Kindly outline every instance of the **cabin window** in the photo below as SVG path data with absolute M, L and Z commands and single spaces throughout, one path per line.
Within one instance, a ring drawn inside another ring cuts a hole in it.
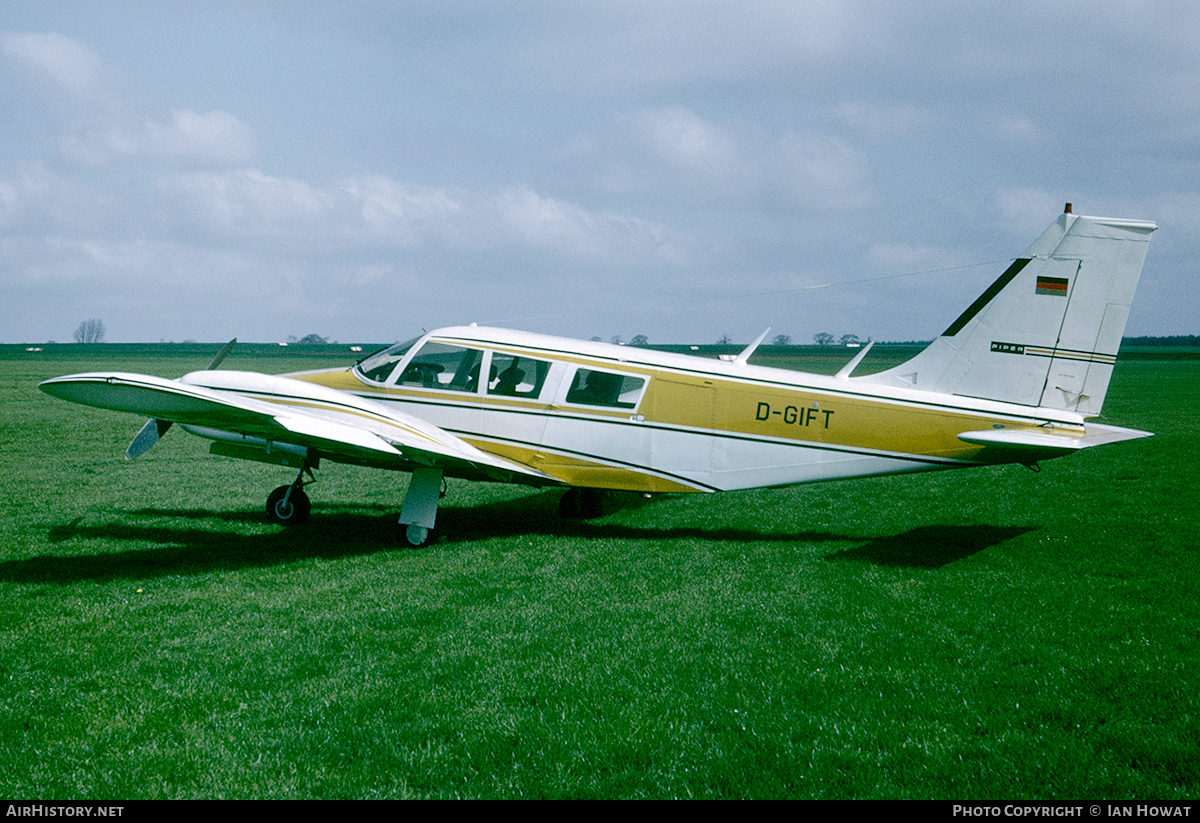
M 576 372 L 572 384 L 566 398 L 566 403 L 628 409 L 635 408 L 642 395 L 646 382 L 645 377 L 579 368 Z
M 479 374 L 483 351 L 449 344 L 430 342 L 425 345 L 414 355 L 397 382 L 397 386 L 413 386 L 473 393 L 478 391 Z
M 398 363 L 409 351 L 419 338 L 413 339 L 393 346 L 369 356 L 356 365 L 355 370 L 358 376 L 370 382 L 382 384 L 386 382 Z
M 491 356 L 490 375 L 487 391 L 489 395 L 524 397 L 538 397 L 550 367 L 550 362 L 501 352 L 493 352 Z

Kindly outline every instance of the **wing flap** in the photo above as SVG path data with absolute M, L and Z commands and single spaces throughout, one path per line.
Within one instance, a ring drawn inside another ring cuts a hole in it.
M 325 444 L 332 444 L 352 447 L 370 452 L 377 452 L 387 455 L 399 456 L 401 452 L 382 438 L 364 429 L 329 420 L 322 419 L 311 415 L 276 415 L 275 421 L 290 433 Z

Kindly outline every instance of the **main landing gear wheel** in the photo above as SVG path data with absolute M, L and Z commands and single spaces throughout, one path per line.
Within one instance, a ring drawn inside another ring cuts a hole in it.
M 605 498 L 604 491 L 599 489 L 573 487 L 568 489 L 559 500 L 559 513 L 563 518 L 571 520 L 588 520 L 597 518 L 603 515 Z
M 274 522 L 285 525 L 293 525 L 303 523 L 308 519 L 311 509 L 311 503 L 306 493 L 300 487 L 285 485 L 277 488 L 268 496 L 266 504 L 266 512 L 269 519 Z

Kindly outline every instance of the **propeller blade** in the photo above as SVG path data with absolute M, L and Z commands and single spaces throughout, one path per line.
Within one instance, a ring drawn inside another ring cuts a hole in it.
M 156 444 L 161 437 L 170 429 L 172 422 L 152 418 L 146 422 L 127 448 L 125 455 L 126 460 L 131 461 L 142 455 Z M 238 341 L 236 337 L 222 347 L 205 370 L 214 370 L 232 350 Z
M 205 370 L 214 370 L 225 358 L 233 349 L 237 342 L 236 336 L 226 344 L 221 349 L 210 363 Z
M 171 422 L 152 418 L 147 421 L 127 448 L 125 455 L 127 461 L 133 460 L 143 454 L 156 444 L 161 437 L 168 431 L 172 424 Z

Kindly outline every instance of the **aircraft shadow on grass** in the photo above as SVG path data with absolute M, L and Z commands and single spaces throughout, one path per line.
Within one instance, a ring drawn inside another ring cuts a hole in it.
M 235 531 L 188 527 L 179 521 L 213 521 L 229 525 L 263 523 L 260 511 L 218 511 L 150 508 L 121 512 L 119 518 L 106 523 L 83 524 L 83 518 L 50 529 L 49 541 L 58 544 L 80 539 L 149 544 L 153 547 L 73 555 L 48 555 L 0 563 L 0 581 L 64 583 L 131 579 L 281 565 L 312 558 L 333 559 L 387 552 L 403 555 L 410 551 L 396 549 L 394 511 L 386 506 L 346 506 L 335 504 L 317 507 L 316 516 L 302 529 L 282 527 L 272 533 L 242 534 Z M 854 543 L 858 546 L 826 555 L 826 560 L 863 562 L 886 566 L 936 569 L 1009 540 L 1035 528 L 982 525 L 935 525 L 919 527 L 898 535 L 873 538 L 828 532 L 774 532 L 740 528 L 640 527 L 629 524 L 564 520 L 557 515 L 555 493 L 543 492 L 531 496 L 473 506 L 445 506 L 438 523 L 445 526 L 440 546 L 490 539 L 532 535 L 570 539 L 618 539 L 656 543 L 677 538 L 721 542 Z M 624 510 L 654 503 L 632 495 L 621 501 Z M 153 526 L 128 522 L 131 515 L 157 520 Z M 364 517 L 364 510 L 378 512 L 378 517 Z
M 827 555 L 828 560 L 868 562 L 883 566 L 935 569 L 965 558 L 1036 529 L 1029 526 L 999 526 L 978 524 L 974 525 L 931 525 L 914 528 L 902 534 L 876 538 L 854 548 Z

